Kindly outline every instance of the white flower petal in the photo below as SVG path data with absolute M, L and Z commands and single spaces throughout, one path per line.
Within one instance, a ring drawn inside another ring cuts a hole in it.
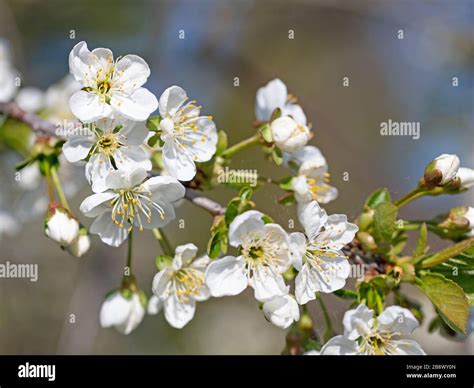
M 139 88 L 130 94 L 122 95 L 114 94 L 111 98 L 110 104 L 115 110 L 128 119 L 136 121 L 145 121 L 158 107 L 158 102 L 155 96 L 151 92 L 144 88 Z
M 205 274 L 206 283 L 212 296 L 215 297 L 234 295 L 240 294 L 248 285 L 247 277 L 245 267 L 245 261 L 240 257 L 225 256 L 227 257 L 210 262 Z
M 133 147 L 122 147 L 115 151 L 114 155 L 113 155 L 117 168 L 123 170 L 132 170 L 137 168 L 141 168 L 147 171 L 152 170 L 152 164 L 146 151 L 141 147 L 131 146 Z
M 300 105 L 296 104 L 288 103 L 283 107 L 282 113 L 283 115 L 287 115 L 292 117 L 294 120 L 303 125 L 307 125 L 307 119 L 305 114 L 303 110 Z
M 85 169 L 85 175 L 92 187 L 92 190 L 97 193 L 107 190 L 106 182 L 106 178 L 109 173 L 114 170 L 109 158 L 102 154 L 93 154 L 87 163 Z
M 316 299 L 315 290 L 316 290 L 316 286 L 308 264 L 306 262 L 302 267 L 297 276 L 295 280 L 295 296 L 297 301 L 301 306 L 312 300 Z
M 326 224 L 328 217 L 324 209 L 320 208 L 319 204 L 315 201 L 303 204 L 299 204 L 297 209 L 299 221 L 304 228 L 306 235 L 310 241 L 314 241 L 314 240 L 323 226 Z
M 160 271 L 154 276 L 152 284 L 152 290 L 155 295 L 161 298 L 167 289 L 168 283 L 170 282 L 172 275 L 172 273 L 169 268 L 166 268 Z
M 77 162 L 86 158 L 89 154 L 90 150 L 94 143 L 93 139 L 87 136 L 73 135 L 63 146 L 62 148 L 64 155 L 68 161 L 72 163 Z
M 158 201 L 170 202 L 174 202 L 184 197 L 185 193 L 185 189 L 183 185 L 175 178 L 168 176 L 156 176 L 158 177 L 153 177 L 144 182 L 144 186 L 148 188 L 152 193 L 152 199 Z
M 325 344 L 321 350 L 321 355 L 353 355 L 358 354 L 358 347 L 356 342 L 349 339 L 341 335 L 332 338 Z
M 149 131 L 144 122 L 138 122 L 128 120 L 122 123 L 123 127 L 118 133 L 126 138 L 126 144 L 130 146 L 138 146 L 143 144 L 149 133 Z
M 333 214 L 328 217 L 326 222 L 324 226 L 324 230 L 318 236 L 316 240 L 322 243 L 326 241 L 328 242 L 326 245 L 333 249 L 338 250 L 348 243 L 352 241 L 354 237 L 358 230 L 358 227 L 354 224 L 347 222 L 347 216 L 342 214 Z
M 122 296 L 120 292 L 116 291 L 106 299 L 102 305 L 100 313 L 100 323 L 103 328 L 106 328 L 114 326 L 123 324 L 126 320 L 129 315 L 131 308 L 131 301 Z
M 186 267 L 192 260 L 192 259 L 196 257 L 198 250 L 197 246 L 191 243 L 188 244 L 182 245 L 176 247 L 175 252 L 175 260 L 177 256 L 178 257 L 182 260 L 182 262 Z
M 85 216 L 90 217 L 96 217 L 108 209 L 108 202 L 117 195 L 112 192 L 104 192 L 102 193 L 97 193 L 90 196 L 84 199 L 80 206 L 80 210 Z
M 292 257 L 292 263 L 295 269 L 299 271 L 301 270 L 303 263 L 303 257 L 306 251 L 306 238 L 304 234 L 299 232 L 294 232 L 296 233 L 291 233 L 290 238 L 290 246 L 289 244 L 291 259 Z
M 348 310 L 345 314 L 343 320 L 344 332 L 344 336 L 352 340 L 356 340 L 359 336 L 364 335 L 369 333 L 374 324 L 374 320 L 373 317 L 374 311 L 370 309 L 364 304 L 360 304 L 356 309 Z
M 289 286 L 285 284 L 283 276 L 279 274 L 274 273 L 266 267 L 259 266 L 250 279 L 250 286 L 254 288 L 255 294 L 255 299 L 262 302 L 268 301 L 274 297 L 279 296 L 283 296 L 287 294 L 289 290 Z
M 123 228 L 121 228 L 112 222 L 111 213 L 110 211 L 107 211 L 98 216 L 92 224 L 90 228 L 90 233 L 94 234 L 98 234 L 103 242 L 111 246 L 117 247 L 121 245 L 127 238 L 129 233 L 128 229 L 129 225 L 125 223 Z
M 420 325 L 417 320 L 410 310 L 403 308 L 399 306 L 390 306 L 383 311 L 377 318 L 378 324 L 378 330 L 397 333 L 406 335 L 411 333 L 415 329 Z
M 150 75 L 150 70 L 148 64 L 140 57 L 136 55 L 126 55 L 117 61 L 115 68 L 115 81 L 118 82 L 125 92 L 130 93 L 142 86 Z
M 264 213 L 254 210 L 249 210 L 237 216 L 232 222 L 229 227 L 229 242 L 231 246 L 237 247 L 242 244 L 242 238 L 247 235 L 255 232 L 261 230 L 263 231 L 264 223 L 262 219 Z
M 107 188 L 115 190 L 122 189 L 130 189 L 135 187 L 141 183 L 147 177 L 147 173 L 145 169 L 141 168 L 136 168 L 132 170 L 116 170 L 109 172 L 106 178 L 106 184 Z
M 195 302 L 192 298 L 187 302 L 181 302 L 175 294 L 170 295 L 164 302 L 165 317 L 169 324 L 175 328 L 180 329 L 184 327 L 194 317 L 195 309 Z
M 104 117 L 108 117 L 111 115 L 112 111 L 111 107 L 103 101 L 101 100 L 100 96 L 83 90 L 79 90 L 72 95 L 70 99 L 70 107 L 73 114 L 80 120 L 85 123 L 89 123 L 97 120 Z
M 164 305 L 164 301 L 155 295 L 153 295 L 149 300 L 147 308 L 147 311 L 149 315 L 156 315 L 160 313 Z
M 183 148 L 180 149 L 172 140 L 164 144 L 162 156 L 164 165 L 167 172 L 172 176 L 182 181 L 189 181 L 195 177 L 196 173 L 196 168 L 194 160 L 191 153 Z
M 182 143 L 186 145 L 190 151 L 195 162 L 205 162 L 210 160 L 216 152 L 217 136 L 217 130 L 214 122 L 206 117 L 201 117 L 196 121 L 195 125 L 199 128 L 198 131 L 189 131 L 182 140 Z
M 299 308 L 294 298 L 288 295 L 284 295 L 286 296 L 276 297 L 271 299 L 263 304 L 263 312 L 267 320 L 278 327 L 285 329 L 289 327 L 292 323 L 299 320 L 300 316 Z
M 392 340 L 391 343 L 395 348 L 395 355 L 426 355 L 426 354 L 419 344 L 413 340 L 409 339 L 402 339 L 398 340 Z
M 287 98 L 287 88 L 285 84 L 279 79 L 274 79 L 265 86 L 258 89 L 256 96 L 256 102 L 255 113 L 258 120 L 264 121 L 268 121 L 271 117 L 271 115 L 276 108 L 281 108 L 285 105 Z
M 168 117 L 173 117 L 186 100 L 187 98 L 186 92 L 181 87 L 177 86 L 171 86 L 164 91 L 160 97 L 159 102 L 159 110 L 160 114 L 163 118 Z

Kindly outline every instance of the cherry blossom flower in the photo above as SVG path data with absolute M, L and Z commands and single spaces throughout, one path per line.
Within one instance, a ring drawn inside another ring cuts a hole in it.
M 391 306 L 385 309 L 379 316 L 374 318 L 374 311 L 368 308 L 364 305 L 359 305 L 356 309 L 350 310 L 345 313 L 343 321 L 344 329 L 344 334 L 332 338 L 325 344 L 321 350 L 321 355 L 425 355 L 425 353 L 418 343 L 409 339 L 394 339 L 400 335 L 406 335 L 411 333 L 420 324 L 409 310 L 396 306 Z
M 144 296 L 141 295 L 141 291 L 133 292 L 126 296 L 122 290 L 117 290 L 107 297 L 102 305 L 100 313 L 100 323 L 103 328 L 113 327 L 122 334 L 127 335 L 137 328 L 145 316 L 146 305 Z
M 88 48 L 86 42 L 82 41 L 74 46 L 69 55 L 69 64 L 70 72 L 78 82 L 82 85 L 82 89 L 73 94 L 70 100 L 71 111 L 83 122 L 92 122 L 105 117 L 109 117 L 113 114 L 119 114 L 131 120 L 138 121 L 145 121 L 158 106 L 157 99 L 153 94 L 143 87 L 150 74 L 149 66 L 142 58 L 136 55 L 127 55 L 114 61 L 113 52 L 106 48 L 97 48 L 91 51 Z
M 148 134 L 148 130 L 143 122 L 137 122 L 121 119 L 102 119 L 90 125 L 74 129 L 69 137 L 68 141 L 63 146 L 63 152 L 67 160 L 73 163 L 88 158 L 85 170 L 85 174 L 94 192 L 101 192 L 106 190 L 105 180 L 108 173 L 116 169 L 131 169 L 140 167 L 146 170 L 151 170 L 152 166 L 151 162 L 143 144 Z
M 296 232 L 291 234 L 291 249 L 294 266 L 299 272 L 295 280 L 295 296 L 299 304 L 304 304 L 316 298 L 315 292 L 330 293 L 344 287 L 346 280 L 350 273 L 350 265 L 341 250 L 344 245 L 352 241 L 358 229 L 357 225 L 347 222 L 347 216 L 340 214 L 329 215 L 320 207 L 316 201 L 298 205 L 298 218 L 304 229 L 305 233 Z
M 296 301 L 293 296 L 289 295 L 279 296 L 275 297 L 264 303 L 262 309 L 265 317 L 269 321 L 276 326 L 280 328 L 285 329 L 289 327 L 292 323 L 300 319 L 300 314 L 299 307 Z
M 425 180 L 436 185 L 443 185 L 448 182 L 452 180 L 457 175 L 460 164 L 460 161 L 457 155 L 446 154 L 442 154 L 429 163 L 425 170 Z
M 282 116 L 273 121 L 270 126 L 274 143 L 283 151 L 288 152 L 294 152 L 299 150 L 306 145 L 310 138 L 310 132 L 307 126 L 299 123 L 290 116 Z
M 167 224 L 176 217 L 172 203 L 184 196 L 185 189 L 175 178 L 164 176 L 153 177 L 148 179 L 146 170 L 142 168 L 137 168 L 132 170 L 118 170 L 110 172 L 106 178 L 107 191 L 94 194 L 86 198 L 80 206 L 81 212 L 88 217 L 96 218 L 90 228 L 90 233 L 99 235 L 103 242 L 112 246 L 120 246 L 134 226 L 140 230 L 161 227 Z
M 239 294 L 250 285 L 254 289 L 255 299 L 264 302 L 276 296 L 286 296 L 289 288 L 285 285 L 283 274 L 291 265 L 291 258 L 289 252 L 289 237 L 280 225 L 272 223 L 265 224 L 262 219 L 263 215 L 260 211 L 251 210 L 243 213 L 234 219 L 229 228 L 229 241 L 230 245 L 239 249 L 239 257 L 229 256 L 211 262 L 206 271 L 206 282 L 212 296 L 216 297 Z
M 209 262 L 209 258 L 205 256 L 195 259 L 198 249 L 194 244 L 187 244 L 176 247 L 174 258 L 170 266 L 162 270 L 155 275 L 152 286 L 154 295 L 150 299 L 148 306 L 148 310 L 149 314 L 158 314 L 163 308 L 166 319 L 171 326 L 179 329 L 184 327 L 194 316 L 197 301 L 206 301 L 210 296 L 209 292 L 205 284 L 204 272 Z
M 279 79 L 274 79 L 264 86 L 258 89 L 256 96 L 256 104 L 255 108 L 256 118 L 261 121 L 269 121 L 275 109 L 280 108 L 282 116 L 291 116 L 298 123 L 304 126 L 307 124 L 307 119 L 300 105 L 294 103 L 294 97 L 288 94 L 286 85 Z
M 58 205 L 52 204 L 49 209 L 47 217 L 45 221 L 45 235 L 62 246 L 68 246 L 74 243 L 77 239 L 79 235 L 79 222 L 66 210 Z
M 309 202 L 314 200 L 325 205 L 338 197 L 338 190 L 328 184 L 329 179 L 328 166 L 326 160 L 318 148 L 314 146 L 307 146 L 294 153 L 285 155 L 285 159 L 289 159 L 290 163 L 296 163 L 298 167 L 297 177 L 292 180 L 292 185 L 296 201 L 302 203 Z
M 188 98 L 185 91 L 181 88 L 177 86 L 172 86 L 164 91 L 159 100 L 159 109 L 161 117 L 160 126 L 161 134 L 161 138 L 164 143 L 162 156 L 165 168 L 170 175 L 182 181 L 189 181 L 196 175 L 196 162 L 204 162 L 209 161 L 216 152 L 217 136 L 217 130 L 211 116 L 200 116 L 200 106 L 195 105 L 195 101 L 185 102 Z

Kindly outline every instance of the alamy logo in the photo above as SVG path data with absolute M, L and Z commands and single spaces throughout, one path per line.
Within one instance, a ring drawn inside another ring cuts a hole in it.
M 0 278 L 28 278 L 32 282 L 36 282 L 38 279 L 38 264 L 20 264 L 10 263 L 10 260 L 5 263 L 0 264 Z
M 256 187 L 258 179 L 258 175 L 257 170 L 252 170 L 242 169 L 236 170 L 230 169 L 226 165 L 226 167 L 217 173 L 217 179 L 218 183 L 239 184 L 248 184 L 252 187 Z
M 381 136 L 411 136 L 413 140 L 418 140 L 420 137 L 420 122 L 399 122 L 393 121 L 390 119 L 386 122 L 380 122 L 380 132 Z
M 31 364 L 27 363 L 23 365 L 19 365 L 18 370 L 18 378 L 46 378 L 50 381 L 55 381 L 55 365 L 37 365 Z

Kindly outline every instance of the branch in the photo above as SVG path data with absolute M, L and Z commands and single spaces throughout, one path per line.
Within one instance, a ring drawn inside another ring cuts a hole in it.
M 12 102 L 8 103 L 0 103 L 0 112 L 11 118 L 24 123 L 28 125 L 34 132 L 38 132 L 53 137 L 60 138 L 56 132 L 57 127 L 52 123 L 42 119 L 35 114 L 26 112 L 19 107 L 16 103 Z M 185 199 L 186 198 L 196 205 L 206 210 L 214 216 L 224 214 L 226 209 L 218 203 L 202 195 L 196 191 L 186 187 Z
M 57 127 L 52 123 L 42 119 L 35 114 L 26 112 L 19 107 L 16 103 L 12 102 L 10 103 L 0 103 L 0 112 L 6 115 L 11 118 L 24 123 L 31 127 L 33 131 L 42 133 L 49 136 L 58 137 L 56 131 Z

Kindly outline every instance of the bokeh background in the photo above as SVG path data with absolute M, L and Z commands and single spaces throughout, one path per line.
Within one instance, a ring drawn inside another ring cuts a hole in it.
M 248 0 L 143 1 L 121 0 L 112 1 L 0 0 L 0 36 L 11 41 L 24 85 L 46 88 L 68 72 L 67 57 L 73 45 L 83 39 L 92 47 L 109 47 L 117 54 L 135 53 L 145 58 L 153 72 L 146 86 L 157 95 L 173 83 L 182 86 L 213 115 L 219 129 L 227 130 L 231 144 L 251 135 L 256 88 L 279 76 L 297 96 L 313 126 L 315 136 L 311 143 L 319 146 L 328 160 L 333 184 L 340 189 L 340 197 L 326 207 L 329 213 L 342 212 L 355 217 L 369 192 L 384 185 L 397 197 L 413 187 L 427 162 L 441 153 L 457 153 L 465 166 L 474 167 L 474 100 L 473 1 L 375 0 L 342 1 L 332 0 L 252 1 Z M 39 281 L 0 279 L 0 354 L 276 354 L 284 347 L 285 332 L 266 322 L 251 293 L 199 303 L 194 320 L 181 331 L 169 327 L 162 315 L 147 317 L 139 328 L 127 337 L 99 327 L 98 314 L 104 295 L 119 284 L 125 259 L 125 247 L 115 249 L 104 246 L 95 236 L 92 250 L 83 260 L 70 257 L 42 235 L 42 217 L 29 221 L 15 238 L 4 237 L 0 243 L 0 262 L 39 263 Z M 185 228 L 180 230 L 175 223 L 166 228 L 173 245 L 193 241 L 204 251 L 212 218 L 202 210 L 185 202 L 178 208 L 178 218 L 185 219 Z M 152 279 L 155 273 L 154 256 L 161 252 L 152 235 L 142 234 L 136 242 L 135 271 L 141 286 L 150 296 Z M 460 204 L 474 204 L 472 192 L 454 197 L 428 198 L 407 206 L 402 215 L 421 220 Z M 473 338 L 449 341 L 436 334 L 426 334 L 427 320 L 414 336 L 430 354 L 473 354 Z M 295 216 L 294 210 L 274 204 L 280 192 L 267 186 L 254 197 L 258 206 L 284 225 Z M 407 137 L 380 137 L 379 130 L 381 121 L 420 121 L 421 137 L 418 141 Z M 235 168 L 256 168 L 261 175 L 279 178 L 286 174 L 265 161 L 259 152 L 248 150 L 233 162 Z M 335 297 L 326 296 L 339 331 L 345 304 Z M 3 158 L 2 190 L 14 184 L 14 172 Z M 210 195 L 224 204 L 234 193 L 223 187 Z M 414 290 L 406 290 L 422 302 L 429 317 L 434 308 Z M 317 304 L 310 307 L 318 329 L 324 327 Z M 75 208 L 90 191 L 85 185 L 72 201 Z M 21 211 L 19 202 L 13 200 L 5 204 L 13 211 Z M 433 238 L 430 246 L 441 247 L 444 243 Z M 80 173 L 75 179 L 80 186 L 86 181 Z M 343 87 L 342 77 L 349 77 L 350 87 Z M 459 77 L 459 86 L 453 88 L 452 77 Z M 234 77 L 240 77 L 240 87 L 234 87 Z M 294 39 L 288 39 L 288 30 L 294 30 Z M 343 181 L 343 172 L 349 172 L 349 181 Z M 70 314 L 75 314 L 76 323 L 69 323 Z M 403 29 L 404 39 L 398 39 L 398 31 Z M 184 30 L 185 39 L 179 39 L 179 30 Z M 75 39 L 70 39 L 70 31 L 75 30 Z

